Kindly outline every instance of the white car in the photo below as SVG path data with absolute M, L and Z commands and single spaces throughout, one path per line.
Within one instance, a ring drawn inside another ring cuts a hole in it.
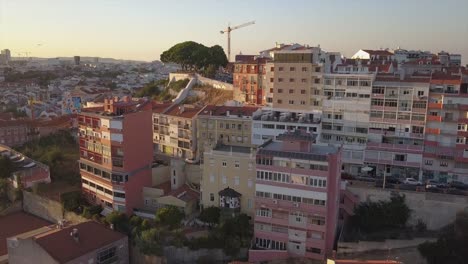
M 413 185 L 422 185 L 422 183 L 421 182 L 416 180 L 413 178 L 407 178 L 404 180 L 404 184 Z

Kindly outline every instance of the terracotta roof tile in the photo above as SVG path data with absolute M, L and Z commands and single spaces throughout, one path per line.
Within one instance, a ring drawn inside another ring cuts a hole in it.
M 0 216 L 0 256 L 7 255 L 7 250 L 6 239 L 20 234 L 24 233 L 46 226 L 51 225 L 52 223 L 27 213 L 21 212 L 17 212 L 4 216 Z
M 226 116 L 227 112 L 229 111 L 231 115 L 239 115 L 239 114 L 243 116 L 252 116 L 253 113 L 259 109 L 259 107 L 251 106 L 244 106 L 240 107 L 234 106 L 224 106 L 208 105 L 200 111 L 200 115 L 222 116 Z

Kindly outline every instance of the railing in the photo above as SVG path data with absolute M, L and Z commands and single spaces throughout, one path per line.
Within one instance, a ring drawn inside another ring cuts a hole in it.
M 443 107 L 442 103 L 429 103 L 428 106 L 429 109 L 442 109 L 442 105 Z
M 393 160 L 375 159 L 366 157 L 364 161 L 368 163 L 373 163 L 382 164 L 399 166 L 414 167 L 420 167 L 421 163 L 417 162 L 399 161 Z
M 426 128 L 426 134 L 432 134 L 439 135 L 440 133 L 440 129 L 438 128 Z
M 418 145 L 400 144 L 394 144 L 382 143 L 369 142 L 368 141 L 367 146 L 369 149 L 379 149 L 393 151 L 406 150 L 422 152 L 424 148 L 422 145 Z
M 427 121 L 432 121 L 441 122 L 442 120 L 442 116 L 436 116 L 428 115 L 427 117 Z

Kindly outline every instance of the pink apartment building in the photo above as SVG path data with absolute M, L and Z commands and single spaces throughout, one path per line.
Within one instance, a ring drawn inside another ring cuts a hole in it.
M 312 145 L 315 141 L 315 135 L 299 130 L 293 132 L 287 132 L 278 136 L 276 141 L 268 141 L 258 148 L 256 159 L 256 190 L 255 205 L 256 213 L 254 221 L 254 246 L 249 252 L 249 261 L 255 262 L 300 257 L 322 260 L 332 252 L 337 228 L 340 205 L 340 197 L 341 181 L 340 177 L 341 163 L 341 149 L 331 146 Z
M 151 186 L 151 169 L 153 148 L 152 143 L 152 105 L 150 101 L 144 99 L 136 100 L 126 96 L 121 99 L 115 98 L 105 100 L 104 106 L 85 110 L 78 116 L 80 157 L 79 163 L 82 181 L 82 189 L 89 201 L 95 204 L 101 204 L 104 208 L 104 212 L 115 210 L 131 214 L 134 208 L 142 206 L 142 191 L 143 187 Z

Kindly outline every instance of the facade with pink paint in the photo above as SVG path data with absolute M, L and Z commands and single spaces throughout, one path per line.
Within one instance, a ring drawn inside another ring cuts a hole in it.
M 82 181 L 82 190 L 89 201 L 95 204 L 102 204 L 105 213 L 115 210 L 131 214 L 133 209 L 143 205 L 142 193 L 143 187 L 151 186 L 151 169 L 153 149 L 152 144 L 152 105 L 150 101 L 143 99 L 135 100 L 128 97 L 121 98 L 105 99 L 103 107 L 87 109 L 78 115 L 80 156 L 79 164 Z
M 331 146 L 315 145 L 315 135 L 300 130 L 279 135 L 276 141 L 268 141 L 258 148 L 256 159 L 256 191 L 255 204 L 256 214 L 254 220 L 254 246 L 249 252 L 249 261 L 255 262 L 294 257 L 303 257 L 322 260 L 332 252 L 338 223 L 341 182 L 340 176 L 341 168 L 341 149 Z

